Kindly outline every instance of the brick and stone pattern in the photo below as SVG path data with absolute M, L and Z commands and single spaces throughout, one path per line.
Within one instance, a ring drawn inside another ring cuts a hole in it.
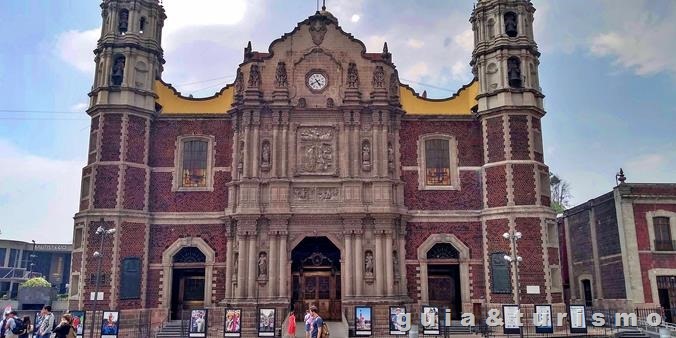
M 511 155 L 512 160 L 529 160 L 530 158 L 529 137 L 528 116 L 524 115 L 511 115 L 509 118 L 509 134 L 512 154 Z
M 536 189 L 534 169 L 533 165 L 529 164 L 513 164 L 512 168 L 514 195 L 514 203 L 517 205 L 536 205 Z
M 215 137 L 214 152 L 215 150 L 215 167 L 225 167 L 231 165 L 232 141 L 232 133 L 231 122 L 227 119 L 161 119 L 154 122 L 151 129 L 150 152 L 149 165 L 155 167 L 174 167 L 175 163 L 174 159 L 178 137 L 196 135 Z
M 122 114 L 108 113 L 104 115 L 103 124 L 103 130 L 101 146 L 101 161 L 120 161 L 121 149 L 122 125 Z
M 603 291 L 603 299 L 622 299 L 626 298 L 625 276 L 623 272 L 622 257 L 617 256 L 612 258 L 601 260 L 599 268 L 601 277 L 601 283 Z
M 445 233 L 452 234 L 464 243 L 470 250 L 470 259 L 482 259 L 482 243 L 481 224 L 477 222 L 449 223 L 438 223 L 434 222 L 418 223 L 413 223 L 409 222 L 407 225 L 406 246 L 406 259 L 418 259 L 417 254 L 417 249 L 430 235 L 434 234 Z
M 96 167 L 96 177 L 94 189 L 94 208 L 115 208 L 117 203 L 117 195 L 119 168 L 117 165 L 101 165 Z
M 600 257 L 615 255 L 621 253 L 621 246 L 618 226 L 617 225 L 617 217 L 614 199 L 610 198 L 604 202 L 594 207 L 594 212 L 596 223 L 596 244 L 598 249 L 598 253 Z
M 538 218 L 515 218 L 516 230 L 522 232 L 522 238 L 517 241 L 517 254 L 524 259 L 519 266 L 519 276 L 521 288 L 521 295 L 523 303 L 546 303 L 546 298 L 545 267 L 542 255 L 543 250 L 542 229 L 541 220 Z M 527 285 L 533 285 L 540 286 L 541 293 L 537 295 L 533 294 L 527 294 L 526 289 Z
M 133 115 L 128 116 L 127 129 L 127 140 L 125 161 L 142 164 L 145 160 L 145 149 L 147 128 L 146 125 L 147 119 Z
M 502 253 L 507 254 L 511 252 L 509 242 L 502 237 L 504 233 L 509 231 L 509 219 L 494 219 L 485 221 L 487 250 L 486 251 L 488 258 L 489 266 L 487 267 L 488 275 L 488 279 L 487 283 L 489 287 L 490 297 L 490 303 L 509 303 L 513 302 L 513 297 L 512 293 L 507 294 L 497 293 L 492 293 L 493 285 L 491 272 L 490 259 L 491 254 L 496 253 Z M 510 267 L 509 271 L 510 281 L 512 280 L 512 272 Z
M 143 223 L 123 222 L 119 228 L 120 234 L 119 232 L 120 239 L 119 244 L 120 258 L 117 264 L 117 271 L 121 271 L 121 262 L 126 258 L 139 258 L 143 263 L 145 254 L 146 240 L 146 229 L 147 225 Z M 136 309 L 143 308 L 140 297 L 139 299 L 119 299 L 118 306 L 119 309 Z M 120 273 L 113 277 L 117 280 L 118 290 L 122 282 L 120 279 Z M 146 267 L 141 264 L 141 277 Z
M 507 193 L 507 175 L 505 165 L 497 166 L 485 168 L 487 199 L 487 207 L 491 208 L 494 207 L 506 206 L 508 198 Z
M 125 180 L 124 187 L 124 209 L 143 210 L 145 206 L 146 169 L 134 167 L 127 167 L 124 179 Z
M 216 253 L 215 262 L 225 262 L 226 255 L 225 253 L 227 240 L 225 235 L 226 227 L 222 224 L 197 224 L 193 225 L 175 224 L 152 224 L 150 231 L 150 242 L 153 244 L 150 249 L 149 263 L 162 263 L 162 255 L 165 250 L 178 239 L 186 237 L 198 237 L 204 240 Z
M 588 261 L 592 260 L 592 255 L 591 230 L 589 224 L 589 214 L 586 210 L 570 216 L 568 220 L 569 234 L 571 237 L 571 241 L 567 244 L 571 246 L 572 257 L 573 263 Z
M 503 117 L 498 117 L 490 118 L 486 120 L 487 138 L 487 146 L 488 162 L 496 162 L 505 160 L 505 147 L 504 132 Z
M 212 212 L 223 211 L 227 205 L 228 201 L 228 192 L 226 184 L 232 180 L 229 172 L 219 171 L 214 173 L 214 178 L 213 191 L 200 191 L 182 192 L 180 191 L 172 192 L 172 172 L 152 172 L 150 176 L 150 210 L 154 212 Z
M 460 171 L 460 190 L 419 190 L 418 171 L 404 171 L 401 178 L 404 182 L 404 198 L 406 206 L 410 209 L 415 210 L 478 210 L 482 208 L 482 194 L 481 175 L 479 171 Z
M 481 166 L 483 163 L 483 148 L 481 128 L 480 124 L 476 121 L 447 121 L 403 120 L 401 123 L 400 136 L 400 149 L 402 166 L 418 166 L 418 141 L 420 137 L 429 134 L 441 134 L 455 137 L 458 144 L 458 166 Z

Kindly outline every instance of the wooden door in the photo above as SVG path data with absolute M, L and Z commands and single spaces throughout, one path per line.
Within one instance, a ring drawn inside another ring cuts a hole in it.
M 338 283 L 335 281 L 340 278 L 340 275 L 334 275 L 329 271 L 319 271 L 317 272 L 307 272 L 303 273 L 300 279 L 300 292 L 299 296 L 302 309 L 306 309 L 313 305 L 317 307 L 321 317 L 326 320 L 340 320 L 340 305 L 339 292 L 337 292 Z
M 183 309 L 192 309 L 204 307 L 205 289 L 205 280 L 204 276 L 185 276 L 180 280 L 179 297 L 179 302 L 182 306 Z

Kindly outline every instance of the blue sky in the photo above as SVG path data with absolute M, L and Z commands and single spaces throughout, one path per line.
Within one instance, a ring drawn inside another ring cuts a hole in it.
M 676 57 L 676 2 L 669 0 L 580 0 L 554 1 L 536 0 L 535 35 L 541 51 L 540 80 L 548 113 L 543 121 L 546 161 L 552 170 L 570 182 L 574 203 L 580 203 L 610 190 L 617 170 L 623 166 L 629 182 L 676 182 Z M 71 242 L 72 218 L 78 205 L 80 171 L 86 159 L 88 116 L 84 113 L 93 76 L 93 55 L 101 19 L 98 0 L 23 1 L 0 1 L 0 30 L 4 33 L 0 49 L 0 224 L 1 238 L 54 242 Z M 166 62 L 163 79 L 176 85 L 185 95 L 209 96 L 232 80 L 246 42 L 251 39 L 254 49 L 266 51 L 269 43 L 315 11 L 315 0 L 163 0 L 168 14 L 163 37 Z M 363 41 L 371 51 L 379 51 L 386 40 L 403 82 L 409 82 L 417 91 L 427 90 L 430 97 L 446 97 L 471 80 L 469 65 L 473 37 L 468 20 L 473 1 L 327 0 L 327 8 L 336 15 L 344 29 Z

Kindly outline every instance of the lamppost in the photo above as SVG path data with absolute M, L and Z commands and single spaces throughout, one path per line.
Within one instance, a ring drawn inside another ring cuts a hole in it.
M 34 267 L 35 263 L 34 261 L 37 256 L 35 253 L 36 245 L 36 241 L 34 240 L 32 240 L 33 245 L 31 253 L 29 256 L 30 260 L 29 271 L 29 275 L 32 275 L 33 269 L 33 265 Z
M 511 230 L 503 234 L 503 238 L 511 242 L 511 255 L 505 255 L 504 259 L 514 265 L 514 271 L 516 279 L 515 295 L 517 308 L 518 308 L 520 314 L 520 292 L 519 269 L 519 264 L 522 260 L 522 257 L 517 255 L 516 250 L 516 241 L 522 238 L 522 232 Z M 520 337 L 523 337 L 523 325 L 519 329 L 519 333 Z
M 93 309 L 92 322 L 93 322 L 90 330 L 91 338 L 94 338 L 94 331 L 96 324 L 96 315 L 97 305 L 100 283 L 100 278 L 102 266 L 102 256 L 103 246 L 105 235 L 111 235 L 115 233 L 116 229 L 112 228 L 110 229 L 106 229 L 100 224 L 95 233 L 95 234 L 99 236 L 100 244 L 100 250 L 93 253 L 93 256 L 98 259 L 98 264 L 96 278 L 94 298 Z M 99 223 L 103 224 L 104 220 L 105 219 L 101 218 Z

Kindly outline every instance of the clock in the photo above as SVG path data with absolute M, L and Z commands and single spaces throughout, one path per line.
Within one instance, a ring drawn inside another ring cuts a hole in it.
M 327 87 L 328 81 L 327 76 L 320 72 L 314 71 L 309 73 L 307 77 L 307 85 L 311 91 L 316 92 L 321 92 Z

